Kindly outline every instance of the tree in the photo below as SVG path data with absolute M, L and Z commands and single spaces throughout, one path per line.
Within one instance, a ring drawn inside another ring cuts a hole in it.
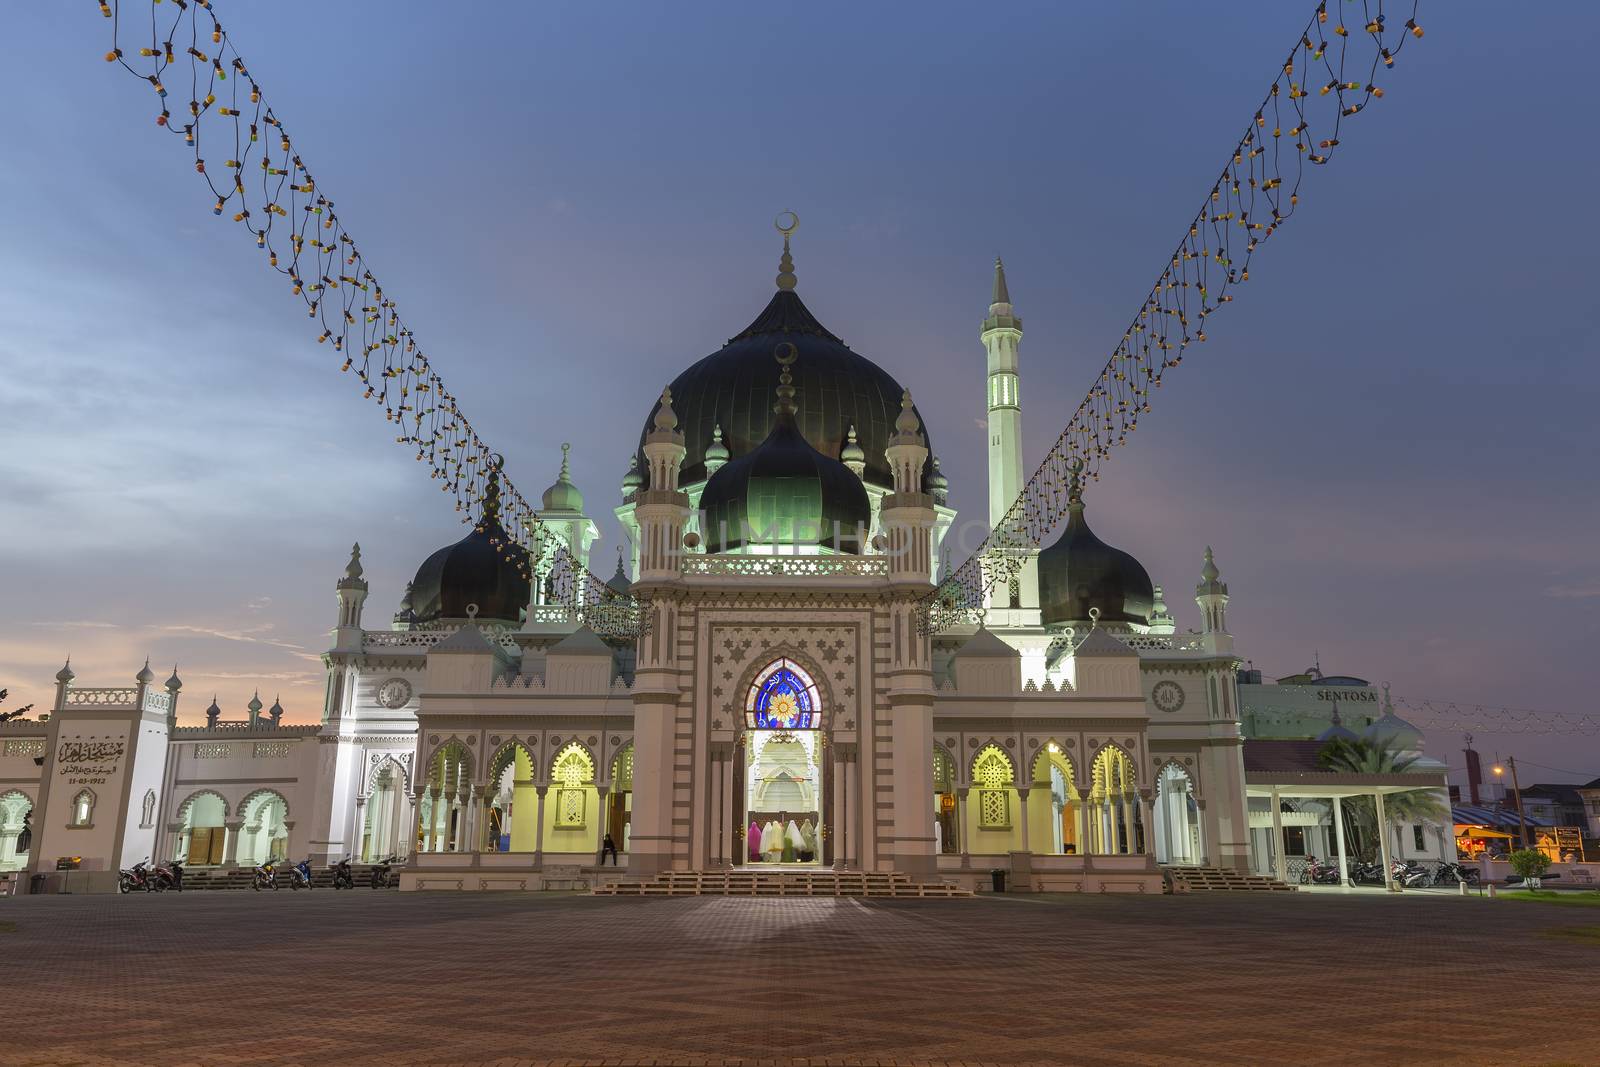
M 1514 871 L 1523 878 L 1525 887 L 1538 890 L 1541 886 L 1541 877 L 1551 864 L 1551 859 L 1547 854 L 1537 849 L 1519 849 L 1510 853 L 1509 861 Z
M 1385 775 L 1406 773 L 1417 761 L 1417 757 L 1405 755 L 1387 746 L 1359 739 L 1355 740 L 1337 738 L 1328 742 L 1318 753 L 1318 762 L 1327 770 L 1352 774 Z M 1417 789 L 1388 794 L 1384 798 L 1386 820 L 1390 826 L 1420 823 L 1443 825 L 1451 818 L 1448 808 L 1435 790 Z M 1364 862 L 1374 862 L 1379 848 L 1375 800 L 1371 797 L 1359 796 L 1346 799 L 1342 805 L 1347 838 L 1354 843 L 1353 853 Z
M 0 711 L 0 723 L 13 719 L 22 719 L 31 711 L 34 705 L 30 704 L 8 711 Z M 8 697 L 8 689 L 0 689 L 0 704 Z

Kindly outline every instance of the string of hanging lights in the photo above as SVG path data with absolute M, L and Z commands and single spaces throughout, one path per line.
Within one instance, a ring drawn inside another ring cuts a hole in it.
M 1485 733 L 1558 735 L 1581 735 L 1600 734 L 1600 716 L 1593 714 L 1548 711 L 1467 703 L 1425 698 L 1406 698 L 1392 697 L 1393 704 L 1405 709 L 1407 717 L 1420 726 L 1461 729 Z
M 100 11 L 112 24 L 112 47 L 104 56 L 150 86 L 157 99 L 156 125 L 178 137 L 192 150 L 195 170 L 210 190 L 212 214 L 229 217 L 249 234 L 270 268 L 285 276 L 314 322 L 317 343 L 328 345 L 395 429 L 397 442 L 412 449 L 466 520 L 486 531 L 507 560 L 597 631 L 621 635 L 638 634 L 648 616 L 634 597 L 617 593 L 580 564 L 505 475 L 500 460 L 479 435 L 409 329 L 306 164 L 214 12 L 210 0 L 150 0 L 148 22 L 123 15 L 143 1 L 97 0 Z
M 951 573 L 926 600 L 920 623 L 927 632 L 968 620 L 983 608 L 988 592 L 1015 579 L 1027 557 L 1067 514 L 1071 485 L 1078 472 L 1098 481 L 1100 464 L 1137 429 L 1167 371 L 1180 365 L 1190 344 L 1206 341 L 1208 318 L 1235 299 L 1231 289 L 1249 280 L 1252 255 L 1292 217 L 1310 168 L 1327 164 L 1340 146 L 1345 122 L 1385 96 L 1377 78 L 1392 68 L 1406 41 L 1424 36 L 1412 0 L 1410 16 L 1398 25 L 1385 12 L 1382 0 L 1359 0 L 1360 20 L 1353 18 L 1357 0 L 1322 0 L 1285 58 L 1266 95 L 1134 317 L 1062 433 L 1016 499 L 974 554 Z

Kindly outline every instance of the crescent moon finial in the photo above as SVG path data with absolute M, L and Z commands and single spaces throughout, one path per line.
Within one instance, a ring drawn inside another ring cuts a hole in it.
M 787 239 L 798 229 L 799 219 L 797 214 L 786 209 L 775 217 L 775 228 Z
M 791 211 L 783 211 L 775 219 L 775 227 L 783 236 L 783 252 L 780 262 L 780 271 L 776 280 L 778 289 L 784 291 L 792 290 L 796 287 L 797 281 L 790 249 L 790 237 L 798 229 L 799 221 L 797 214 Z

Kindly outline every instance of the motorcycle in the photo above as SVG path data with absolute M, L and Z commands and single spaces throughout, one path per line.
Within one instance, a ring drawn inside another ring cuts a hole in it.
M 154 884 L 154 890 L 158 892 L 164 891 L 170 888 L 182 893 L 183 887 L 183 868 L 181 862 L 174 860 L 166 865 L 157 865 L 151 873 L 151 878 Z
M 1391 872 L 1392 878 L 1404 888 L 1409 889 L 1419 888 L 1427 884 L 1430 880 L 1430 872 L 1419 864 L 1412 861 L 1403 861 L 1397 860 L 1392 863 Z
M 252 890 L 259 891 L 264 888 L 277 889 L 278 885 L 276 871 L 276 865 L 274 861 L 268 860 L 255 867 L 252 879 Z
M 353 889 L 354 883 L 350 859 L 346 857 L 333 867 L 331 874 L 331 885 L 333 889 Z
M 1350 879 L 1353 884 L 1381 885 L 1386 884 L 1382 869 L 1377 863 L 1365 863 L 1358 861 L 1353 861 L 1350 866 Z
M 371 889 L 379 889 L 388 888 L 393 884 L 391 872 L 391 866 L 396 860 L 396 855 L 390 855 L 380 862 L 374 865 L 371 871 L 370 882 Z
M 313 875 L 309 857 L 290 868 L 290 886 L 292 890 L 297 890 L 303 886 L 309 890 L 314 888 Z
M 147 868 L 148 861 L 140 861 L 130 868 L 119 871 L 119 892 L 125 894 L 137 889 L 150 890 L 151 875 Z
M 1307 862 L 1301 873 L 1300 880 L 1301 884 L 1339 884 L 1340 878 L 1337 867 L 1320 862 L 1315 856 L 1307 856 Z

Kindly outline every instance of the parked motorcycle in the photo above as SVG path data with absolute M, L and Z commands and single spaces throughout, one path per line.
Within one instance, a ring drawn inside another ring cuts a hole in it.
M 1417 888 L 1427 885 L 1431 879 L 1431 874 L 1428 869 L 1413 861 L 1403 861 L 1397 860 L 1392 863 L 1391 870 L 1392 878 L 1404 888 L 1409 889 Z
M 1351 861 L 1349 874 L 1351 883 L 1361 885 L 1384 885 L 1386 881 L 1381 866 L 1375 863 L 1366 863 L 1358 861 Z
M 1320 862 L 1314 855 L 1310 855 L 1301 873 L 1300 880 L 1301 884 L 1339 884 L 1340 878 L 1337 867 Z
M 353 889 L 354 882 L 350 858 L 346 857 L 333 867 L 331 874 L 331 885 L 333 889 Z
M 254 868 L 252 880 L 252 890 L 259 891 L 267 887 L 274 890 L 278 888 L 276 865 L 274 861 L 268 860 Z
M 1452 886 L 1463 883 L 1471 885 L 1478 882 L 1481 872 L 1475 867 L 1467 867 L 1457 862 L 1441 862 L 1434 871 L 1431 884 Z
M 389 888 L 393 883 L 393 877 L 391 873 L 391 866 L 396 862 L 397 856 L 391 855 L 374 865 L 371 871 L 370 882 L 371 889 L 380 889 Z
M 183 887 L 183 868 L 181 862 L 174 860 L 168 864 L 155 866 L 151 873 L 154 891 L 160 892 L 170 888 L 182 893 Z
M 148 869 L 148 861 L 139 861 L 130 868 L 119 871 L 119 892 L 125 894 L 137 889 L 149 891 L 150 873 Z
M 303 886 L 309 890 L 314 888 L 312 867 L 308 858 L 293 866 L 290 871 L 290 886 L 292 890 L 297 890 Z

